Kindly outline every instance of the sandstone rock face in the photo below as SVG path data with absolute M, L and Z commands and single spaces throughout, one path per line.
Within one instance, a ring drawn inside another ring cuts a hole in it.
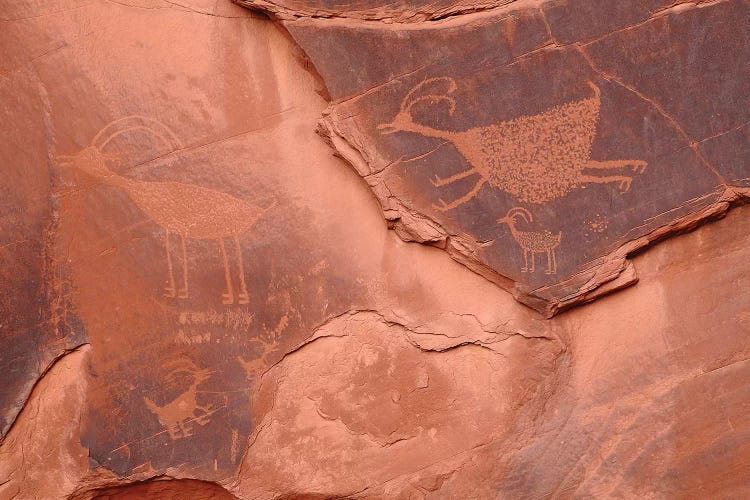
M 750 78 L 746 65 L 735 65 L 733 56 L 750 57 L 746 21 L 750 13 L 747 1 L 671 6 L 671 2 L 650 2 L 648 9 L 635 2 L 617 2 L 626 16 L 613 16 L 608 2 L 520 2 L 444 21 L 392 24 L 312 18 L 306 9 L 298 9 L 300 16 L 283 22 L 320 72 L 333 100 L 321 124 L 322 132 L 373 188 L 388 218 L 403 238 L 443 246 L 458 260 L 516 294 L 520 300 L 548 314 L 635 280 L 625 259 L 628 254 L 675 229 L 726 210 L 729 204 L 747 195 L 747 123 L 750 118 L 745 82 Z M 728 28 L 727 19 L 739 19 L 743 26 Z M 257 6 L 275 14 L 276 8 L 260 1 Z M 372 8 L 387 19 L 388 10 Z
M 748 74 L 750 3 L 740 0 L 687 3 L 564 1 L 386 1 L 229 0 L 21 1 L 0 7 L 0 111 L 2 115 L 0 229 L 0 499 L 181 498 L 743 498 L 750 495 L 746 466 L 750 457 L 750 209 L 741 205 L 750 191 Z

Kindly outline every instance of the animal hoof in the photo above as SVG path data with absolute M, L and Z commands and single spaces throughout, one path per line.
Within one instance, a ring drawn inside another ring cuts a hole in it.
M 164 294 L 165 297 L 171 298 L 175 298 L 176 296 L 175 289 L 171 287 L 165 287 Z
M 628 192 L 631 186 L 631 180 L 630 179 L 626 180 L 620 181 L 619 187 L 622 193 Z
M 635 163 L 633 167 L 634 172 L 638 173 L 642 173 L 641 174 L 645 172 L 648 165 L 646 161 L 640 161 Z
M 237 303 L 240 304 L 247 304 L 250 302 L 249 297 L 249 295 L 245 293 L 243 293 L 239 295 Z
M 179 291 L 177 297 L 181 299 L 185 299 L 189 298 L 188 291 L 185 289 L 183 289 Z
M 224 293 L 226 294 L 222 294 L 222 303 L 228 305 L 230 305 L 234 303 L 234 298 L 233 294 L 228 294 Z

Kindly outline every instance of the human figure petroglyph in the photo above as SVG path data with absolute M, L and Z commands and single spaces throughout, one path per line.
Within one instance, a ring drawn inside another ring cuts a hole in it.
M 165 230 L 164 240 L 169 284 L 165 289 L 165 296 L 173 298 L 189 298 L 189 288 L 186 240 L 216 240 L 219 245 L 220 255 L 224 268 L 227 290 L 221 297 L 224 304 L 236 303 L 225 242 L 228 237 L 233 243 L 238 267 L 239 289 L 237 304 L 249 304 L 249 295 L 246 284 L 242 252 L 239 237 L 250 229 L 276 202 L 264 208 L 221 192 L 195 185 L 177 182 L 142 181 L 119 175 L 109 168 L 107 162 L 116 156 L 106 154 L 102 151 L 115 137 L 131 131 L 141 130 L 152 134 L 173 151 L 182 149 L 180 142 L 166 126 L 150 118 L 134 115 L 110 123 L 97 134 L 89 145 L 74 156 L 59 156 L 57 160 L 68 164 L 126 192 L 134 203 L 153 221 Z M 182 259 L 182 286 L 177 290 L 169 239 L 172 234 L 179 236 Z
M 541 232 L 521 231 L 516 227 L 516 219 L 520 218 L 527 224 L 533 222 L 533 216 L 529 211 L 521 207 L 514 207 L 507 212 L 506 216 L 497 220 L 497 222 L 507 224 L 513 237 L 523 250 L 524 254 L 524 266 L 521 271 L 533 273 L 535 269 L 535 254 L 540 253 L 545 253 L 547 257 L 547 269 L 544 274 L 556 274 L 557 270 L 556 253 L 556 248 L 560 245 L 562 232 L 555 234 L 545 230 Z
M 147 397 L 143 398 L 146 405 L 152 413 L 156 415 L 158 420 L 167 430 L 172 440 L 191 436 L 195 423 L 202 426 L 210 422 L 210 415 L 219 409 L 211 405 L 200 405 L 197 401 L 197 387 L 211 376 L 212 372 L 210 369 L 199 369 L 191 360 L 178 360 L 171 375 L 173 376 L 181 372 L 186 372 L 194 379 L 186 391 L 170 402 L 160 406 Z
M 464 131 L 447 131 L 414 122 L 411 111 L 418 103 L 447 103 L 449 115 L 453 115 L 456 108 L 456 101 L 451 95 L 458 87 L 451 77 L 438 77 L 424 80 L 409 91 L 401 102 L 400 109 L 393 121 L 377 126 L 382 133 L 409 132 L 443 139 L 452 143 L 471 165 L 470 169 L 451 176 L 432 180 L 434 186 L 441 187 L 476 174 L 480 177 L 468 193 L 450 203 L 441 202 L 436 208 L 443 211 L 458 207 L 475 197 L 484 184 L 504 190 L 522 202 L 541 203 L 562 197 L 579 185 L 587 183 L 618 183 L 620 190 L 625 193 L 630 189 L 632 178 L 626 175 L 598 175 L 601 171 L 629 167 L 640 174 L 646 170 L 647 162 L 640 160 L 617 160 L 597 161 L 590 158 L 591 149 L 595 137 L 600 110 L 600 90 L 592 81 L 587 83 L 593 91 L 592 96 L 552 107 L 536 115 L 522 116 L 491 125 L 472 128 Z M 418 95 L 426 86 L 447 85 L 444 92 Z

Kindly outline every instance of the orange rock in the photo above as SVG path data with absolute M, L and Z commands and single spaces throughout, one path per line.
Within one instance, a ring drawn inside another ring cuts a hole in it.
M 521 1 L 359 1 L 262 0 L 242 0 L 247 9 L 223 0 L 21 1 L 0 10 L 0 112 L 2 116 L 0 226 L 0 499 L 176 498 L 398 498 L 655 497 L 744 498 L 750 493 L 744 467 L 750 458 L 750 372 L 749 208 L 739 206 L 748 193 L 746 77 L 748 4 L 735 0 L 671 6 L 671 2 Z

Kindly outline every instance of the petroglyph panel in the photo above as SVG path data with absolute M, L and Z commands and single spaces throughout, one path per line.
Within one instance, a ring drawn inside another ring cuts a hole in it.
M 750 458 L 750 285 L 750 207 L 732 207 L 725 220 L 707 223 L 748 194 L 748 3 L 736 0 L 677 2 L 670 0 L 243 0 L 271 14 L 267 17 L 222 0 L 13 0 L 0 9 L 0 432 L 0 497 L 19 500 L 105 498 L 558 498 L 750 498 L 746 471 Z M 637 286 L 546 320 L 516 298 L 548 314 L 632 283 Z M 675 237 L 624 260 L 628 253 L 696 225 L 696 231 Z
M 237 304 L 248 304 L 249 297 L 245 276 L 242 250 L 239 238 L 249 230 L 277 201 L 273 198 L 267 207 L 262 207 L 222 192 L 191 184 L 165 181 L 142 181 L 119 175 L 107 163 L 108 157 L 104 149 L 118 136 L 138 131 L 144 131 L 158 138 L 169 154 L 179 153 L 183 148 L 176 136 L 167 126 L 151 118 L 134 115 L 113 121 L 96 134 L 89 145 L 73 156 L 58 156 L 59 162 L 77 169 L 106 184 L 122 189 L 148 218 L 163 229 L 168 279 L 164 294 L 169 298 L 189 299 L 188 260 L 185 239 L 202 240 L 214 240 L 218 242 L 226 283 L 226 290 L 221 297 L 224 304 L 234 304 L 235 298 L 231 272 L 224 241 L 227 237 L 232 240 L 236 257 L 239 289 Z M 180 240 L 182 277 L 180 289 L 176 287 L 172 253 L 170 249 L 170 233 L 178 235 Z M 110 155 L 112 162 L 123 161 L 116 155 Z
M 80 147 L 62 145 L 55 164 L 62 217 L 55 241 L 56 252 L 67 252 L 77 283 L 74 300 L 83 305 L 81 315 L 102 355 L 93 362 L 107 383 L 94 393 L 83 440 L 98 460 L 124 475 L 147 463 L 157 471 L 178 459 L 218 476 L 239 464 L 238 443 L 244 443 L 254 428 L 250 395 L 259 375 L 302 340 L 311 327 L 362 297 L 365 288 L 353 281 L 342 288 L 339 275 L 320 273 L 326 262 L 339 260 L 336 249 L 317 246 L 315 216 L 308 207 L 298 205 L 288 190 L 300 190 L 268 165 L 283 161 L 307 167 L 301 159 L 283 159 L 269 136 L 297 124 L 275 125 L 262 133 L 215 139 L 192 139 L 175 124 L 159 123 L 145 115 L 129 115 L 104 126 Z M 114 415 L 104 415 L 99 408 L 117 408 Z M 112 348 L 121 353 L 115 359 L 105 357 Z M 179 142 L 162 140 L 160 136 L 179 138 Z M 300 245 L 310 249 L 302 255 L 297 251 Z
M 453 78 L 431 78 L 423 81 L 407 93 L 394 120 L 377 126 L 383 133 L 410 132 L 441 139 L 451 143 L 463 156 L 472 168 L 445 178 L 438 177 L 432 182 L 435 187 L 446 186 L 475 174 L 479 179 L 469 193 L 450 203 L 441 200 L 437 208 L 442 211 L 451 210 L 473 199 L 485 183 L 510 194 L 520 202 L 541 203 L 563 197 L 578 185 L 586 183 L 617 183 L 623 193 L 629 190 L 633 178 L 625 175 L 610 175 L 596 176 L 584 173 L 585 169 L 601 170 L 631 167 L 642 173 L 648 164 L 641 160 L 615 160 L 597 161 L 591 159 L 591 148 L 596 135 L 596 126 L 599 119 L 601 91 L 594 83 L 588 82 L 593 92 L 593 97 L 559 105 L 532 116 L 523 116 L 487 126 L 472 128 L 465 131 L 447 131 L 414 122 L 411 109 L 419 103 L 433 104 L 447 102 L 449 115 L 454 115 L 457 103 L 450 95 L 458 88 Z M 448 84 L 444 93 L 426 93 L 422 90 L 439 82 Z
M 614 280 L 615 289 L 635 280 L 626 260 L 628 254 L 669 232 L 725 210 L 743 197 L 750 172 L 748 149 L 743 142 L 749 118 L 746 93 L 733 83 L 701 85 L 702 79 L 720 69 L 723 82 L 748 81 L 747 66 L 732 64 L 722 46 L 733 46 L 733 57 L 750 57 L 748 28 L 725 29 L 726 19 L 748 19 L 748 2 L 730 0 L 694 7 L 664 9 L 657 5 L 629 12 L 642 22 L 611 34 L 581 29 L 577 45 L 561 43 L 555 33 L 569 41 L 571 19 L 549 1 L 541 7 L 522 2 L 437 23 L 380 27 L 375 23 L 341 23 L 312 19 L 283 21 L 314 63 L 332 95 L 319 130 L 371 185 L 391 225 L 402 237 L 443 247 L 457 260 L 509 290 L 522 301 L 548 315 L 596 295 L 598 288 Z M 581 11 L 593 19 L 603 14 L 592 2 L 579 1 Z M 695 118 L 697 101 L 710 119 L 708 127 Z M 543 273 L 535 262 L 541 253 L 548 262 Z M 654 42 L 655 38 L 680 39 L 680 43 Z M 357 79 L 347 78 L 350 70 L 361 76 Z M 683 81 L 695 81 L 689 89 Z
M 206 479 L 227 477 L 238 467 L 259 410 L 250 402 L 261 374 L 306 338 L 314 327 L 364 301 L 371 278 L 356 272 L 357 262 L 342 258 L 364 244 L 337 246 L 349 218 L 330 217 L 342 201 L 327 190 L 343 193 L 357 180 L 331 160 L 331 172 L 310 171 L 310 158 L 328 158 L 329 150 L 310 126 L 325 106 L 312 77 L 291 58 L 291 42 L 267 20 L 226 2 L 213 18 L 182 9 L 147 9 L 118 4 L 81 4 L 54 15 L 35 4 L 12 14 L 28 20 L 7 22 L 8 34 L 17 33 L 9 26 L 34 25 L 54 42 L 45 58 L 23 45 L 24 60 L 3 59 L 0 96 L 9 106 L 1 149 L 10 163 L 0 166 L 8 183 L 0 187 L 0 338 L 4 354 L 0 359 L 6 377 L 0 389 L 0 433 L 7 431 L 38 378 L 57 357 L 85 342 L 91 345 L 90 363 L 84 370 L 90 381 L 80 419 L 80 445 L 86 448 L 85 460 L 124 478 L 133 474 L 161 475 L 183 463 L 185 475 L 199 474 Z M 69 33 L 90 33 L 92 25 L 97 32 L 75 39 Z M 2 38 L 0 49 L 10 55 L 9 47 Z

